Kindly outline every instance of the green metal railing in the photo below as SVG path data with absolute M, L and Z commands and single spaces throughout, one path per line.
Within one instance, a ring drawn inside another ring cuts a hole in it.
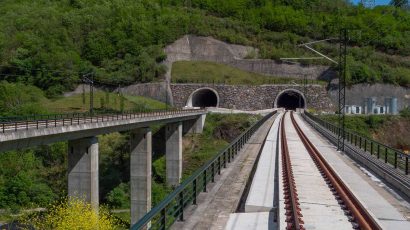
M 139 110 L 126 111 L 120 112 L 94 113 L 78 113 L 62 114 L 40 115 L 35 115 L 16 117 L 0 117 L 0 133 L 10 132 L 14 132 L 19 130 L 38 129 L 53 127 L 75 125 L 86 123 L 95 123 L 107 121 L 111 121 L 128 119 L 150 117 L 169 115 L 185 114 L 201 112 L 206 112 L 206 109 L 176 109 L 172 108 L 172 109 Z
M 177 220 L 182 221 L 184 220 L 184 208 L 192 204 L 197 204 L 197 196 L 202 192 L 207 192 L 207 184 L 210 182 L 214 182 L 215 176 L 220 174 L 222 168 L 226 168 L 228 163 L 230 163 L 246 143 L 260 126 L 274 114 L 277 112 L 275 111 L 264 117 L 244 132 L 232 142 L 225 149 L 220 152 L 181 184 L 170 194 L 135 224 L 130 228 L 134 230 L 146 228 L 149 229 L 169 229 L 172 224 Z
M 383 144 L 350 130 L 345 129 L 345 134 L 344 138 L 347 142 L 360 149 L 374 156 L 388 164 L 398 169 L 403 172 L 407 175 L 409 174 L 409 160 L 410 156 L 399 150 L 395 149 Z M 325 121 L 305 111 L 306 116 L 329 131 L 335 135 L 338 135 L 339 131 L 339 127 L 335 125 Z

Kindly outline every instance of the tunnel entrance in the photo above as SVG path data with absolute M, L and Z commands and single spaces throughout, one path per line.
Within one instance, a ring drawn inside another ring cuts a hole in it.
M 305 108 L 305 99 L 302 93 L 296 90 L 285 90 L 279 94 L 276 100 L 275 105 L 276 108 L 284 108 L 288 110 L 294 110 L 297 108 Z
M 219 97 L 216 91 L 212 89 L 208 88 L 203 88 L 197 90 L 192 93 L 188 101 L 187 106 L 194 107 L 218 107 L 219 103 Z

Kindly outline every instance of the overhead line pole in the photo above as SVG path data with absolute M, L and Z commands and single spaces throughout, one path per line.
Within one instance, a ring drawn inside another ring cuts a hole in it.
M 340 29 L 340 35 L 339 58 L 339 85 L 338 89 L 339 89 L 338 97 L 339 101 L 338 106 L 339 106 L 338 111 L 338 126 L 339 124 L 338 141 L 337 150 L 344 151 L 345 141 L 345 104 L 346 100 L 345 98 L 346 90 L 345 85 L 346 87 L 346 77 L 347 55 L 347 29 Z
M 324 58 L 338 65 L 339 74 L 339 85 L 338 92 L 339 90 L 338 103 L 338 125 L 339 127 L 337 149 L 340 151 L 344 150 L 345 126 L 345 96 L 346 92 L 345 88 L 346 82 L 346 77 L 347 55 L 347 29 L 340 29 L 339 40 L 340 47 L 339 48 L 339 62 L 338 62 L 309 46 L 311 44 L 333 40 L 337 38 L 331 38 L 305 43 L 298 45 L 300 47 L 304 47 L 314 52 Z M 283 60 L 294 60 L 303 59 L 305 58 L 280 58 Z M 308 58 L 311 59 L 315 59 L 318 57 Z
M 93 102 L 94 102 L 93 98 L 94 78 L 94 74 L 92 71 L 91 73 L 85 74 L 81 77 L 83 77 L 83 81 L 85 81 L 85 82 L 90 84 L 90 114 L 93 114 Z M 91 80 L 90 78 L 87 78 L 87 76 L 91 76 Z

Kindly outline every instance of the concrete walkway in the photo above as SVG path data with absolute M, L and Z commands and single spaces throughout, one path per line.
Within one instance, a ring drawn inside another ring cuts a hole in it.
M 227 168 L 222 171 L 220 176 L 216 177 L 216 183 L 211 183 L 208 189 L 208 193 L 201 193 L 198 198 L 198 205 L 193 205 L 184 212 L 185 218 L 185 222 L 176 222 L 172 227 L 172 229 L 179 230 L 185 229 L 189 230 L 194 229 L 198 230 L 205 229 L 224 229 L 229 219 L 229 215 L 237 210 L 247 183 L 254 165 L 268 132 L 274 121 L 277 115 L 275 115 L 266 122 L 260 128 L 252 137 L 235 159 L 234 161 L 229 164 Z
M 410 205 L 396 194 L 384 184 L 379 179 L 362 168 L 346 155 L 340 152 L 337 152 L 335 146 L 331 144 L 328 140 L 323 137 L 315 130 L 298 114 L 294 117 L 301 128 L 326 160 L 349 188 L 368 210 L 372 214 L 378 219 L 384 229 L 405 230 L 410 229 Z

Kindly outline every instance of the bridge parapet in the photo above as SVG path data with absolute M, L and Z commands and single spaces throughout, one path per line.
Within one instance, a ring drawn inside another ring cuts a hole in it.
M 206 110 L 200 109 L 177 109 L 175 110 L 164 110 L 151 112 L 129 113 L 100 115 L 72 117 L 70 118 L 56 118 L 49 120 L 33 120 L 1 122 L 0 125 L 2 132 L 0 136 L 0 152 L 9 150 L 25 148 L 57 142 L 71 140 L 115 132 L 121 131 L 125 131 L 148 126 L 152 124 L 160 122 L 165 123 L 169 123 L 181 121 L 196 120 L 202 115 L 206 114 Z

